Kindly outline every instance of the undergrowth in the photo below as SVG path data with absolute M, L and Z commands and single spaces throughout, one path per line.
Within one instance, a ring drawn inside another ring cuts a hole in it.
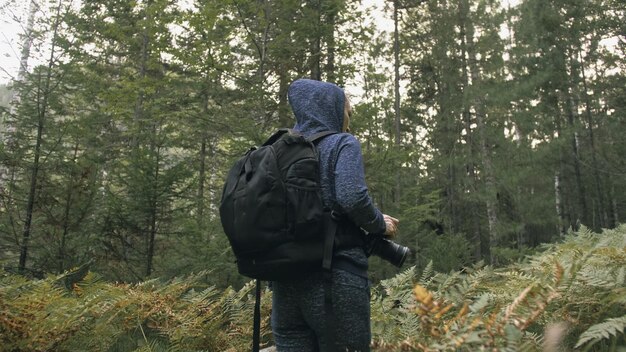
M 430 265 L 420 274 L 411 268 L 391 279 L 384 281 L 373 291 L 372 308 L 372 324 L 375 349 L 379 351 L 569 351 L 626 351 L 624 332 L 626 325 L 626 225 L 613 230 L 607 230 L 598 235 L 585 229 L 569 235 L 559 243 L 549 245 L 540 253 L 529 257 L 519 263 L 498 270 L 479 264 L 459 272 L 435 273 Z
M 500 270 L 479 264 L 458 272 L 436 273 L 429 264 L 420 274 L 414 267 L 371 288 L 373 351 L 626 351 L 624 332 L 626 325 L 626 225 L 597 235 L 586 230 L 570 234 L 559 243 L 546 246 L 543 251 Z M 134 285 L 106 283 L 84 266 L 58 276 L 51 276 L 42 280 L 31 280 L 0 271 L 0 351 L 245 351 L 250 349 L 254 298 L 253 281 L 239 290 L 219 291 L 202 283 L 210 271 L 165 282 L 153 280 Z M 262 340 L 264 346 L 271 344 L 269 317 L 271 306 L 271 292 L 265 289 L 262 302 Z

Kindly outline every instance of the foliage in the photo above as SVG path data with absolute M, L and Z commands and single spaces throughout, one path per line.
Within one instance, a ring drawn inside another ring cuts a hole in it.
M 391 33 L 374 29 L 375 13 L 352 0 L 294 1 L 174 2 L 170 1 L 92 0 L 78 3 L 40 1 L 36 20 L 26 36 L 37 63 L 8 87 L 0 86 L 0 258 L 6 270 L 0 272 L 0 347 L 7 350 L 236 351 L 248 349 L 251 334 L 252 286 L 238 275 L 217 215 L 222 179 L 233 160 L 252 145 L 261 143 L 273 128 L 293 125 L 286 94 L 290 82 L 299 77 L 328 80 L 351 87 L 355 114 L 351 128 L 362 143 L 369 190 L 378 208 L 401 219 L 398 242 L 411 248 L 410 268 L 372 287 L 372 329 L 377 350 L 497 350 L 506 351 L 555 349 L 614 350 L 624 343 L 626 292 L 625 226 L 613 230 L 626 215 L 626 140 L 623 135 L 626 112 L 624 3 L 616 0 L 525 0 L 505 9 L 502 2 L 487 0 L 397 1 L 399 46 L 392 47 Z M 397 273 L 396 269 L 376 258 L 370 266 L 374 282 Z M 396 101 L 390 64 L 398 54 L 401 88 Z M 264 342 L 269 344 L 268 317 L 270 292 L 264 292 Z M 88 273 L 87 266 L 66 270 L 90 259 L 96 273 Z M 0 10 L 9 14 L 19 2 L 8 1 Z M 17 271 L 40 279 L 26 279 L 7 272 Z M 181 279 L 181 273 L 202 272 Z
M 59 274 L 91 257 L 96 259 L 94 266 L 107 280 L 140 281 L 155 277 L 171 277 L 209 267 L 220 269 L 220 288 L 241 284 L 221 232 L 218 210 L 222 180 L 232 161 L 251 146 L 260 144 L 274 128 L 294 125 L 286 95 L 290 82 L 301 77 L 328 80 L 346 87 L 356 111 L 351 128 L 362 144 L 368 188 L 377 207 L 401 220 L 397 241 L 411 248 L 410 264 L 421 270 L 432 258 L 435 270 L 447 272 L 483 260 L 496 267 L 515 262 L 543 243 L 552 241 L 571 227 L 612 228 L 624 217 L 625 172 L 624 157 L 624 75 L 623 4 L 613 0 L 526 0 L 505 9 L 502 2 L 481 0 L 398 2 L 398 48 L 392 46 L 394 34 L 375 25 L 381 14 L 391 19 L 391 5 L 374 10 L 355 0 L 296 1 L 174 2 L 170 1 L 93 0 L 72 4 L 66 1 L 41 3 L 26 43 L 32 43 L 31 56 L 41 58 L 7 87 L 15 96 L 0 117 L 0 259 L 23 272 Z M 372 267 L 376 281 L 396 272 L 394 268 L 374 262 Z M 394 84 L 396 53 L 401 83 L 397 102 Z M 0 10 L 11 15 L 20 2 L 9 1 Z M 11 96 L 5 86 L 0 87 L 0 106 Z
M 561 243 L 550 245 L 541 253 L 528 257 L 525 261 L 499 269 L 486 266 L 476 266 L 448 274 L 432 273 L 431 263 L 418 278 L 415 268 L 411 268 L 394 278 L 381 283 L 384 291 L 374 290 L 372 301 L 372 323 L 375 340 L 374 345 L 382 351 L 408 350 L 429 351 L 463 351 L 494 350 L 507 351 L 540 350 L 548 344 L 565 348 L 594 347 L 626 345 L 624 338 L 626 303 L 626 282 L 624 277 L 626 268 L 626 225 L 617 229 L 604 231 L 600 236 L 585 229 L 569 235 Z M 560 325 L 567 327 L 560 330 L 553 327 Z
M 548 344 L 565 348 L 598 348 L 625 345 L 624 336 L 626 305 L 626 225 L 599 235 L 584 230 L 569 235 L 563 242 L 549 246 L 525 261 L 500 269 L 479 265 L 446 274 L 435 272 L 431 261 L 420 274 L 414 266 L 374 287 L 371 300 L 373 343 L 375 351 L 413 350 L 418 351 L 539 351 Z M 2 272 L 0 278 L 0 341 L 6 350 L 19 351 L 68 350 L 75 351 L 105 350 L 136 351 L 147 349 L 154 351 L 240 351 L 249 348 L 251 338 L 254 282 L 250 282 L 238 291 L 228 288 L 223 292 L 205 283 L 214 273 L 204 272 L 168 281 L 152 280 L 133 285 L 107 283 L 83 266 L 61 275 L 39 280 L 30 280 Z M 265 289 L 262 299 L 262 342 L 271 343 L 269 324 L 271 292 Z
M 227 289 L 222 292 L 203 283 L 211 272 L 203 272 L 167 282 L 152 280 L 133 285 L 105 283 L 96 273 L 82 272 L 78 269 L 60 275 L 32 281 L 2 272 L 0 278 L 0 340 L 3 350 L 12 351 L 140 351 L 148 349 L 152 351 L 240 351 L 249 348 L 252 331 L 252 312 L 254 304 L 254 284 L 251 282 L 238 291 Z M 269 300 L 263 300 L 262 342 L 268 342 Z M 272 297 L 266 292 L 265 297 Z

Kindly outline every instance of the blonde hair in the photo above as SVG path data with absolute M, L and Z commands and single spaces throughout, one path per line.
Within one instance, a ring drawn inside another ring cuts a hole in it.
M 349 132 L 349 127 L 352 109 L 351 105 L 350 100 L 349 94 L 344 91 L 344 98 L 345 96 L 344 105 L 344 114 L 342 128 L 342 132 Z

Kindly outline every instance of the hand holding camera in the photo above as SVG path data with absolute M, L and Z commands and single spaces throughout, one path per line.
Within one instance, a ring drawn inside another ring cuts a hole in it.
M 397 226 L 399 222 L 399 220 L 386 214 L 383 214 L 384 220 L 386 224 L 386 229 L 384 235 L 385 237 L 389 238 L 393 238 L 396 236 L 397 230 Z
M 366 235 L 366 242 L 365 251 L 368 256 L 375 255 L 387 261 L 398 268 L 402 266 L 405 260 L 410 253 L 409 248 L 398 244 L 389 239 L 395 237 L 399 220 L 383 213 L 383 215 L 386 225 L 386 229 L 384 234 L 370 234 Z

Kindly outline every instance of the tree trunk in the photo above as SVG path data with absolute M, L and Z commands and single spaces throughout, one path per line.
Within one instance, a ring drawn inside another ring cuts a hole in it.
M 328 34 L 326 42 L 327 51 L 326 76 L 326 80 L 330 82 L 337 83 L 336 80 L 337 79 L 335 69 L 335 56 L 336 46 L 335 33 L 337 9 L 333 2 L 332 8 L 327 11 L 327 26 Z
M 39 8 L 35 0 L 31 0 L 29 7 L 29 14 L 26 25 L 25 30 L 25 34 L 24 39 L 22 45 L 22 49 L 20 57 L 20 64 L 18 72 L 17 80 L 22 82 L 25 77 L 28 69 L 28 61 L 30 57 L 30 51 L 32 46 L 33 40 L 34 21 L 37 12 Z
M 66 192 L 66 200 L 64 208 L 64 212 L 62 224 L 63 232 L 62 231 L 61 241 L 59 249 L 59 273 L 64 272 L 65 268 L 66 245 L 66 241 L 69 230 L 70 218 L 70 211 L 72 202 L 72 198 L 74 186 L 73 181 L 74 173 L 70 173 L 70 175 Z M 79 145 L 77 142 L 74 149 L 74 154 L 72 160 L 73 166 L 75 166 L 78 152 Z
M 133 131 L 131 139 L 131 147 L 133 152 L 136 152 L 139 146 L 139 142 L 137 138 L 137 133 L 134 133 L 140 129 L 138 129 L 144 116 L 144 96 L 145 94 L 143 89 L 139 88 L 137 99 L 136 99 L 133 117 L 134 128 L 138 128 Z M 139 71 L 139 76 L 140 80 L 144 80 L 146 76 L 148 56 L 148 50 L 149 40 L 147 34 L 147 29 L 144 29 L 141 34 L 140 64 Z
M 310 47 L 310 78 L 314 80 L 321 80 L 321 24 L 322 26 L 321 17 L 321 0 L 309 0 L 310 6 L 316 14 L 316 24 L 315 28 L 312 32 L 313 37 L 311 38 Z
M 203 134 L 200 148 L 199 163 L 199 181 L 197 199 L 197 213 L 198 215 L 197 220 L 199 228 L 202 230 L 204 226 L 204 207 L 205 189 L 206 167 L 206 159 L 207 137 L 204 131 Z
M 17 81 L 20 82 L 24 80 L 26 76 L 28 68 L 28 62 L 33 41 L 34 21 L 38 6 L 34 0 L 31 0 L 29 7 L 29 14 L 25 28 L 24 37 L 22 43 L 22 48 L 20 58 L 20 65 L 18 70 Z M 4 138 L 4 142 L 5 148 L 13 145 L 14 141 L 13 137 L 15 132 L 15 126 L 5 120 L 6 126 L 0 126 L 0 138 Z M 7 178 L 10 185 L 11 184 L 15 173 L 12 169 L 10 172 L 6 165 L 0 165 L 0 189 L 4 188 L 5 181 Z M 21 97 L 15 93 L 10 93 L 10 115 L 15 114 L 15 107 L 20 101 Z M 10 173 L 10 177 L 5 176 Z
M 147 252 L 147 259 L 146 276 L 148 277 L 152 274 L 153 268 L 153 262 L 157 229 L 157 213 L 159 205 L 159 190 L 158 186 L 160 173 L 160 148 L 155 146 L 154 149 L 156 153 L 156 159 L 152 193 L 150 208 L 149 237 Z M 156 135 L 156 128 L 155 133 Z
M 620 223 L 618 209 L 617 200 L 615 196 L 614 196 L 612 198 L 612 203 L 613 223 L 613 227 L 618 226 L 616 225 Z M 615 187 L 613 183 L 611 189 L 611 194 L 615 195 Z
M 19 273 L 23 274 L 25 270 L 29 246 L 29 241 L 31 233 L 31 228 L 33 212 L 35 201 L 37 184 L 37 180 L 40 164 L 39 166 L 39 161 L 41 153 L 42 136 L 44 125 L 43 119 L 45 116 L 45 111 L 44 114 L 40 113 L 38 121 L 36 142 L 34 156 L 34 160 L 31 175 L 30 185 L 27 203 L 26 214 L 23 233 L 22 234 L 20 256 L 18 269 Z M 45 108 L 46 97 L 44 95 L 44 103 L 42 108 Z
M 484 119 L 485 115 L 478 111 L 483 108 L 477 105 L 477 128 L 479 132 L 480 140 L 480 149 L 485 175 L 485 188 L 487 195 L 486 203 L 489 229 L 489 239 L 490 259 L 492 263 L 494 261 L 493 252 L 490 250 L 498 244 L 499 238 L 498 220 L 496 208 L 497 204 L 497 192 L 495 178 L 489 149 L 487 145 Z
M 568 125 L 572 131 L 571 142 L 573 165 L 574 163 L 575 178 L 578 192 L 579 204 L 581 208 L 581 219 L 573 219 L 577 222 L 582 219 L 582 224 L 589 225 L 589 215 L 584 185 L 582 179 L 582 174 L 580 164 L 578 133 L 575 130 L 575 105 L 570 93 L 568 90 L 566 101 L 567 117 Z
M 607 214 L 605 204 L 603 188 L 601 182 L 601 178 L 599 172 L 599 165 L 598 165 L 593 126 L 593 119 L 591 109 L 591 103 L 589 98 L 584 67 L 580 68 L 583 87 L 583 93 L 585 104 L 585 110 L 587 122 L 588 137 L 590 142 L 593 172 L 596 190 L 598 198 L 598 208 L 599 226 L 594 228 L 597 232 L 601 228 L 607 226 Z M 583 65 L 582 58 L 580 58 L 580 64 L 582 66 Z M 580 57 L 580 51 L 577 52 Z
M 400 53 L 399 30 L 399 0 L 394 0 L 393 7 L 394 35 L 394 114 L 394 142 L 397 153 L 399 152 L 401 147 L 401 125 L 400 102 Z M 397 169 L 395 173 L 395 180 L 394 203 L 399 206 L 401 187 L 400 179 L 401 175 L 400 171 L 401 169 L 400 160 L 397 160 L 396 165 Z
M 291 116 L 288 101 L 288 90 L 290 82 L 289 81 L 288 69 L 284 63 L 281 63 L 278 70 L 279 84 L 278 99 L 279 97 L 278 108 L 278 113 L 279 125 L 282 127 L 289 127 L 293 126 L 294 122 Z
M 205 190 L 206 168 L 206 156 L 207 140 L 208 138 L 206 129 L 201 132 L 202 137 L 199 156 L 199 174 L 197 200 L 197 221 L 200 231 L 202 231 L 204 227 Z M 209 116 L 209 90 L 208 77 L 207 80 L 207 85 L 205 89 L 204 99 L 202 109 L 203 116 Z
M 558 167 L 555 173 L 559 176 L 559 183 L 562 217 L 563 221 L 562 228 L 564 234 L 568 228 L 576 229 L 576 219 L 578 219 L 578 214 L 573 203 L 570 188 L 572 187 L 570 180 L 569 182 L 571 172 L 568 171 L 567 166 L 570 164 L 566 158 L 568 153 L 566 143 L 557 143 L 558 149 Z M 554 116 L 554 129 L 559 139 L 567 139 L 566 134 L 563 130 L 562 121 L 563 116 L 559 113 L 555 113 Z M 559 112 L 561 111 L 558 97 L 554 97 L 552 100 L 554 104 L 553 109 Z
M 557 171 L 554 178 L 555 196 L 555 203 L 557 218 L 557 233 L 561 236 L 563 236 L 565 232 L 564 223 L 562 204 L 561 176 L 559 171 Z
M 486 126 L 485 120 L 486 116 L 484 104 L 481 98 L 474 98 L 474 106 L 478 136 L 479 152 L 482 160 L 486 198 L 486 202 L 489 236 L 489 242 L 490 262 L 494 263 L 494 257 L 491 248 L 495 247 L 500 239 L 498 226 L 497 205 L 497 191 L 494 171 L 487 139 Z M 462 17 L 462 21 L 466 21 L 464 24 L 465 28 L 467 52 L 467 67 L 468 65 L 472 86 L 479 87 L 481 79 L 477 62 L 478 62 L 477 56 L 474 45 L 474 29 L 473 25 L 469 19 L 469 6 L 465 0 L 462 2 L 465 16 Z
M 446 109 L 446 103 L 449 99 L 449 89 L 446 88 L 446 83 L 437 84 L 438 116 L 442 116 L 443 124 L 442 138 L 446 140 L 442 145 L 442 154 L 446 160 L 445 171 L 445 176 L 446 180 L 445 185 L 445 210 L 448 214 L 449 220 L 446 224 L 449 228 L 445 229 L 446 233 L 457 234 L 460 230 L 460 219 L 457 202 L 460 197 L 456 189 L 457 181 L 457 170 L 455 162 L 456 154 L 456 149 L 454 145 L 457 132 L 454 127 L 454 117 Z
M 54 64 L 54 55 L 55 53 L 58 28 L 60 22 L 61 0 L 59 0 L 53 30 L 52 42 L 44 86 L 42 91 L 40 86 L 39 89 L 40 95 L 43 99 L 38 108 L 38 117 L 36 142 L 34 154 L 33 166 L 31 172 L 30 186 L 28 195 L 24 228 L 22 235 L 18 271 L 21 275 L 25 272 L 30 240 L 32 220 L 36 196 L 38 172 L 40 167 L 41 147 L 43 140 L 43 136 L 44 124 L 46 117 L 48 106 L 48 100 L 50 93 L 50 86 L 52 74 L 52 68 Z
M 456 201 L 457 203 L 456 189 L 455 191 L 456 177 L 456 167 L 450 159 L 447 166 L 446 171 L 447 180 L 446 191 L 446 197 L 448 205 L 447 207 L 450 215 L 450 232 L 454 234 L 458 233 L 460 227 L 459 222 Z M 450 158 L 453 156 L 448 156 Z
M 478 180 L 476 174 L 474 156 L 474 142 L 472 138 L 472 122 L 470 109 L 470 105 L 467 99 L 463 99 L 463 107 L 462 118 L 465 131 L 465 140 L 467 148 L 466 168 L 468 175 L 468 181 L 469 191 L 474 194 L 479 191 L 477 186 Z M 459 39 L 461 43 L 462 79 L 462 87 L 464 95 L 467 94 L 470 85 L 469 80 L 470 74 L 468 70 L 467 47 L 467 35 L 464 21 L 468 15 L 468 9 L 463 6 L 468 4 L 463 2 L 460 7 L 460 18 L 463 19 L 460 24 L 460 28 Z M 482 259 L 482 248 L 483 244 L 480 222 L 480 218 L 477 206 L 472 206 L 470 210 L 471 217 L 470 221 L 472 230 L 468 238 L 475 246 L 474 256 L 477 261 Z
M 399 25 L 399 7 L 398 0 L 394 0 L 393 16 L 394 24 L 394 133 L 394 141 L 396 146 L 399 146 L 401 142 L 401 127 L 400 104 L 400 58 Z

